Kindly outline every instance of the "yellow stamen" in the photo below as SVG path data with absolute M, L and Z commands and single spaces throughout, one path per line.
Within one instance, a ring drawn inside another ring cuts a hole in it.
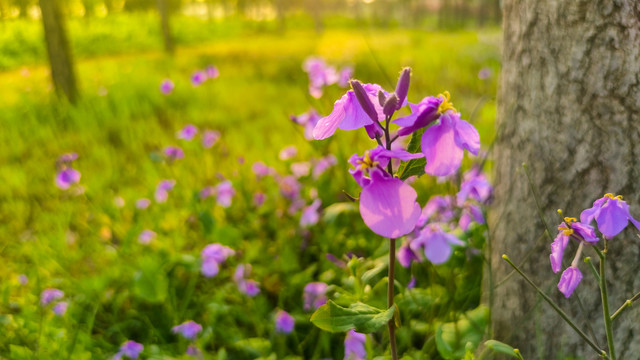
M 564 221 L 569 225 L 573 222 L 577 222 L 577 219 L 572 217 L 566 217 L 565 216 Z
M 444 91 L 443 93 L 438 95 L 438 96 L 442 101 L 438 108 L 437 113 L 442 114 L 448 110 L 453 110 L 451 111 L 457 112 L 457 111 L 450 100 L 450 94 L 448 91 Z
M 363 160 L 357 160 L 357 163 L 360 164 L 360 169 L 363 170 L 370 168 L 376 167 L 379 163 L 378 161 L 372 161 L 369 151 L 365 151 L 364 155 Z
M 568 236 L 572 235 L 574 231 L 573 229 L 567 227 L 561 226 L 560 227 L 559 225 L 558 230 L 563 232 L 563 235 Z
M 615 196 L 615 195 L 611 193 L 608 193 L 603 196 L 611 199 L 623 200 L 621 199 L 623 199 L 622 195 L 619 195 Z
M 562 211 L 563 213 L 562 209 L 558 209 L 557 212 L 559 215 L 562 215 Z

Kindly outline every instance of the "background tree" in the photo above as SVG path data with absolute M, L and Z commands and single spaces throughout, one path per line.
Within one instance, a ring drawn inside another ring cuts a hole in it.
M 559 219 L 556 209 L 563 208 L 567 216 L 578 217 L 581 211 L 608 192 L 624 195 L 633 215 L 640 217 L 640 68 L 640 2 L 633 0 L 560 0 L 552 2 L 511 0 L 504 2 L 504 20 L 503 64 L 499 102 L 498 132 L 495 147 L 495 207 L 489 216 L 492 244 L 491 255 L 495 288 L 492 307 L 494 337 L 519 347 L 526 358 L 554 359 L 561 355 L 582 355 L 588 359 L 595 358 L 588 347 L 536 295 L 535 291 L 516 275 L 509 278 L 510 269 L 499 257 L 505 252 L 552 295 L 571 316 L 589 333 L 591 324 L 597 343 L 606 349 L 598 289 L 591 273 L 584 263 L 579 264 L 585 277 L 573 297 L 565 300 L 556 288 L 558 277 L 553 274 L 549 265 L 550 239 L 542 234 L 546 227 L 539 217 L 534 196 L 522 171 L 522 163 L 527 162 L 544 217 L 554 238 Z M 608 265 L 610 302 L 613 311 L 640 288 L 640 241 L 633 231 L 628 230 L 611 241 Z M 618 359 L 635 359 L 640 351 L 638 309 L 632 308 L 633 315 L 620 318 L 614 324 Z M 586 255 L 598 262 L 594 252 L 587 249 Z M 575 253 L 575 243 L 565 253 Z
M 57 93 L 65 95 L 72 104 L 77 100 L 78 94 L 73 60 L 64 23 L 64 18 L 58 0 L 40 0 L 40 5 L 45 37 L 50 64 L 53 83 Z

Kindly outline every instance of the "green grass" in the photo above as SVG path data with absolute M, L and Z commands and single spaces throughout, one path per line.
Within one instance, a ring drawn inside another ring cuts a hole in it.
M 316 188 L 324 206 L 344 200 L 342 189 L 354 195 L 360 191 L 347 172 L 346 158 L 372 146 L 361 131 L 337 133 L 331 140 L 308 143 L 288 117 L 314 107 L 326 115 L 345 90 L 330 86 L 319 101 L 307 95 L 307 78 L 300 65 L 308 55 L 320 55 L 336 65 L 353 64 L 356 78 L 391 90 L 402 66 L 413 67 L 410 102 L 448 90 L 457 109 L 478 127 L 485 148 L 492 141 L 499 53 L 497 31 L 444 33 L 409 30 L 330 30 L 318 36 L 306 27 L 282 34 L 243 29 L 179 18 L 175 27 L 180 46 L 173 58 L 161 54 L 155 19 L 151 15 L 132 18 L 73 20 L 70 24 L 82 97 L 76 107 L 55 100 L 44 64 L 37 23 L 3 24 L 11 30 L 2 33 L 0 68 L 13 69 L 0 74 L 3 93 L 0 104 L 2 126 L 0 160 L 0 256 L 6 261 L 0 272 L 0 327 L 4 327 L 0 353 L 15 359 L 30 358 L 35 351 L 40 358 L 109 358 L 127 338 L 144 343 L 146 356 L 180 355 L 187 344 L 170 333 L 170 327 L 190 318 L 203 323 L 206 331 L 197 344 L 210 356 L 224 352 L 231 358 L 254 358 L 271 354 L 341 358 L 343 335 L 322 333 L 311 325 L 301 307 L 302 288 L 310 281 L 325 281 L 355 292 L 354 277 L 326 260 L 326 252 L 339 257 L 351 250 L 365 258 L 359 268 L 372 268 L 385 253 L 384 242 L 364 227 L 358 213 L 350 210 L 307 231 L 297 228 L 298 217 L 286 214 L 288 203 L 280 197 L 274 180 L 256 181 L 249 167 L 260 159 L 285 175 L 289 165 L 277 159 L 279 150 L 288 144 L 299 147 L 298 162 L 333 152 L 340 164 L 317 181 L 305 180 L 302 193 L 308 202 L 310 188 Z M 452 321 L 478 304 L 481 258 L 468 260 L 464 249 L 459 249 L 448 265 L 436 267 L 425 263 L 413 268 L 422 292 L 402 291 L 403 321 L 412 325 L 399 331 L 400 348 L 419 357 L 438 357 L 432 337 L 438 322 Z M 57 156 L 71 150 L 81 155 L 74 165 L 82 174 L 83 195 L 74 196 L 57 189 L 53 182 Z M 240 253 L 210 281 L 198 274 L 199 251 L 210 242 L 222 242 Z M 238 193 L 231 208 L 225 210 L 196 196 L 201 187 L 218 183 L 221 176 L 231 179 Z M 175 138 L 175 132 L 188 123 L 222 132 L 221 140 L 211 151 Z M 236 263 L 253 263 L 253 277 L 261 282 L 262 295 L 250 300 L 238 293 L 230 278 Z M 62 288 L 71 302 L 68 314 L 61 319 L 38 307 L 39 292 L 47 287 Z M 138 197 L 151 197 L 158 180 L 174 177 L 178 182 L 167 204 L 153 204 L 147 212 L 136 211 L 132 205 Z M 295 337 L 274 336 L 271 317 L 275 307 L 290 311 L 297 319 Z M 423 205 L 431 194 L 448 192 L 454 188 L 424 176 L 414 184 Z M 192 72 L 209 64 L 218 65 L 220 77 L 194 89 L 189 80 Z M 157 159 L 166 145 L 182 145 L 187 157 L 171 165 Z M 158 232 L 158 240 L 148 248 L 137 243 L 137 235 L 145 227 Z M 383 274 L 371 278 L 371 289 L 363 299 L 375 304 Z M 259 190 L 268 194 L 268 202 L 258 211 L 251 205 L 252 193 Z M 158 88 L 163 78 L 171 78 L 177 86 L 170 96 L 161 95 Z M 380 355 L 385 349 L 382 330 L 369 345 Z M 487 66 L 494 75 L 488 80 L 478 80 L 477 73 Z M 481 247 L 482 229 L 470 235 L 470 241 Z M 16 276 L 23 273 L 31 279 L 28 285 L 19 287 Z M 121 210 L 113 205 L 114 196 L 122 196 L 127 203 Z M 399 269 L 398 280 L 406 285 L 410 271 Z M 29 75 L 18 68 L 26 63 Z

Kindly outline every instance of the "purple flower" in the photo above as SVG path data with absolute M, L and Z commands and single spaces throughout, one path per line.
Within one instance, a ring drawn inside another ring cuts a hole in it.
M 460 187 L 460 190 L 457 195 L 457 201 L 458 205 L 462 205 L 466 199 L 470 198 L 480 203 L 485 203 L 490 199 L 492 192 L 492 187 L 484 174 L 479 169 L 475 168 L 466 172 L 463 176 L 463 181 Z
M 164 148 L 163 152 L 165 156 L 169 161 L 173 161 L 184 158 L 184 154 L 183 150 L 179 147 L 175 146 L 168 146 Z
M 334 107 L 331 114 L 319 120 L 313 131 L 313 135 L 314 139 L 319 140 L 325 139 L 333 135 L 338 128 L 345 130 L 353 130 L 370 125 L 377 126 L 365 111 L 359 103 L 353 90 L 349 90 L 347 93 L 334 103 Z M 382 107 L 377 98 L 378 91 L 382 91 L 382 88 L 376 84 L 364 84 L 363 87 L 367 95 L 373 104 L 374 110 L 378 115 L 378 121 L 383 121 L 385 118 Z
M 316 199 L 312 204 L 304 208 L 300 220 L 300 226 L 305 227 L 312 226 L 318 223 L 319 219 L 319 209 L 322 203 L 320 199 Z
M 259 207 L 261 207 L 264 203 L 265 202 L 267 197 L 265 193 L 261 192 L 255 192 L 253 196 L 253 202 L 254 206 Z
M 58 162 L 61 163 L 70 163 L 78 158 L 78 154 L 74 152 L 70 152 L 72 153 L 66 153 L 60 156 L 59 155 Z
M 413 276 L 412 276 L 408 284 L 407 283 L 407 288 L 410 289 L 415 288 L 416 284 L 416 282 L 417 282 L 415 277 Z
M 398 178 L 394 178 L 384 170 L 391 158 L 396 158 L 407 160 L 421 157 L 421 154 L 413 154 L 400 150 L 386 150 L 380 146 L 365 153 L 361 158 L 355 153 L 348 161 L 357 168 L 348 170 L 363 189 L 360 196 L 360 213 L 363 220 L 368 227 L 377 234 L 385 237 L 394 238 L 407 234 L 413 230 L 422 210 L 416 200 L 418 195 L 413 188 Z M 367 171 L 370 177 L 365 176 Z
M 170 94 L 173 91 L 174 87 L 174 83 L 169 79 L 164 79 L 161 83 L 160 88 L 161 92 L 166 95 Z
M 193 340 L 197 337 L 198 333 L 202 331 L 202 326 L 195 322 L 190 320 L 183 323 L 172 328 L 172 333 L 179 334 L 183 337 L 188 340 Z
M 398 251 L 396 256 L 400 265 L 406 268 L 410 267 L 412 261 L 419 261 L 418 257 L 410 247 L 410 242 L 406 241 L 401 246 Z
M 612 238 L 618 234 L 627 226 L 629 221 L 640 231 L 640 223 L 630 215 L 628 204 L 622 200 L 622 196 L 618 196 L 608 193 L 601 198 L 595 201 L 592 208 L 583 211 L 580 216 L 581 223 L 588 224 L 595 219 L 600 232 L 608 238 Z
M 142 210 L 147 209 L 151 202 L 149 199 L 145 198 L 141 198 L 135 201 L 135 207 Z
M 353 76 L 354 71 L 353 67 L 349 66 L 344 66 L 340 71 L 338 75 L 338 79 L 337 82 L 338 86 L 342 87 L 346 87 L 349 86 L 349 82 L 350 80 Z
M 219 71 L 217 67 L 213 65 L 210 65 L 205 68 L 205 72 L 208 79 L 214 79 L 218 77 L 219 75 Z
M 260 293 L 260 290 L 257 282 L 253 280 L 249 280 L 245 279 L 250 275 L 251 270 L 251 266 L 247 264 L 248 265 L 239 264 L 236 268 L 233 278 L 237 286 L 239 291 L 250 297 L 254 297 Z
M 491 75 L 491 69 L 487 68 L 483 68 L 479 71 L 478 76 L 478 78 L 482 80 L 484 80 L 488 79 Z
M 425 168 L 425 172 L 431 175 L 444 176 L 451 174 L 457 170 L 460 166 L 463 155 L 463 149 L 467 150 L 476 156 L 480 148 L 479 134 L 473 126 L 460 118 L 460 114 L 452 111 L 448 111 L 441 115 L 439 124 L 434 125 L 425 130 L 421 140 L 421 147 L 422 151 L 425 155 L 427 162 Z
M 187 347 L 186 354 L 192 357 L 201 359 L 203 355 L 202 356 L 202 351 L 194 345 L 190 345 Z
M 152 240 L 154 240 L 157 236 L 155 232 L 151 230 L 145 229 L 139 234 L 138 238 L 138 242 L 145 245 L 149 244 Z
M 175 185 L 176 181 L 174 180 L 163 180 L 161 181 L 160 181 L 156 188 L 155 195 L 154 194 L 155 200 L 155 201 L 159 203 L 165 203 L 168 197 L 168 192 L 172 190 Z
M 235 195 L 235 191 L 231 182 L 227 180 L 220 183 L 215 187 L 216 193 L 216 199 L 218 204 L 223 207 L 226 208 L 230 206 L 232 202 L 233 196 Z
M 575 266 L 571 266 L 564 271 L 558 284 L 558 289 L 563 293 L 566 298 L 569 298 L 575 289 L 582 279 L 582 274 L 579 269 Z
M 294 328 L 295 322 L 294 318 L 284 310 L 279 310 L 275 316 L 275 328 L 276 332 L 282 333 L 284 334 L 288 334 L 292 332 Z
M 292 163 L 290 167 L 291 169 L 292 174 L 297 178 L 299 178 L 304 177 L 309 175 L 311 168 L 311 163 L 307 161 L 303 162 Z
M 278 184 L 281 194 L 285 197 L 290 200 L 295 200 L 300 196 L 300 192 L 301 186 L 297 179 L 293 176 L 286 176 L 278 179 Z
M 411 246 L 412 250 L 416 250 L 423 248 L 425 257 L 432 263 L 437 265 L 446 262 L 450 257 L 453 251 L 452 249 L 452 245 L 456 245 L 465 246 L 464 242 L 460 241 L 457 237 L 444 231 L 438 224 L 429 224 L 421 231 L 418 237 L 411 242 Z
M 314 180 L 317 180 L 322 173 L 323 173 L 329 168 L 337 164 L 337 160 L 334 156 L 330 154 L 322 158 L 316 162 L 313 168 L 312 172 L 312 176 Z
M 472 204 L 464 204 L 461 215 L 458 224 L 461 230 L 467 231 L 471 223 L 475 222 L 479 224 L 484 224 L 485 220 L 481 209 L 479 206 Z
M 215 195 L 215 188 L 212 186 L 205 186 L 200 192 L 200 198 L 204 200 L 205 199 L 214 195 Z
M 20 274 L 18 278 L 20 285 L 26 285 L 28 282 L 28 277 L 24 274 Z
M 254 174 L 259 178 L 265 177 L 271 174 L 273 170 L 264 163 L 260 161 L 258 161 L 253 163 L 251 168 Z
M 42 306 L 46 306 L 55 301 L 60 299 L 64 297 L 64 292 L 58 289 L 52 288 L 48 288 L 44 290 L 43 290 L 41 294 L 41 304 Z
M 198 70 L 193 73 L 191 77 L 191 81 L 193 86 L 196 87 L 200 85 L 207 79 L 207 75 L 204 71 Z
M 289 160 L 297 155 L 297 149 L 295 145 L 291 145 L 284 148 L 280 151 L 279 155 L 279 159 L 283 161 Z
M 69 188 L 70 186 L 79 182 L 81 175 L 78 171 L 70 167 L 66 167 L 57 173 L 55 181 L 57 187 L 64 190 Z
M 292 116 L 290 117 L 293 122 L 305 127 L 304 128 L 304 135 L 307 140 L 313 140 L 313 130 L 320 119 L 319 115 L 315 109 L 310 109 L 309 111 L 300 115 L 296 116 Z
M 141 344 L 131 340 L 129 340 L 121 345 L 119 353 L 114 358 L 120 359 L 121 356 L 125 356 L 131 359 L 137 359 L 145 347 Z
M 204 259 L 211 259 L 217 262 L 217 263 L 221 263 L 225 261 L 229 257 L 235 255 L 235 251 L 228 247 L 218 243 L 208 244 L 202 251 L 200 256 Z
M 427 221 L 446 223 L 453 219 L 454 215 L 453 206 L 453 198 L 449 195 L 441 196 L 443 195 L 433 195 L 428 201 L 422 210 L 421 215 L 417 223 L 417 227 L 423 228 Z
M 307 284 L 304 289 L 303 295 L 304 303 L 304 308 L 306 311 L 315 310 L 326 303 L 328 299 L 327 300 L 326 292 L 328 288 L 328 284 L 321 282 L 313 282 Z
M 578 222 L 573 218 L 565 217 L 563 222 L 558 225 L 558 233 L 555 239 L 551 245 L 551 251 L 550 260 L 553 272 L 555 273 L 559 272 L 562 266 L 562 260 L 565 249 L 571 237 L 578 240 L 593 244 L 597 243 L 598 239 L 595 233 L 595 229 L 589 225 Z
M 205 130 L 202 136 L 202 144 L 204 148 L 210 148 L 219 140 L 221 135 L 219 131 L 213 130 Z
M 433 122 L 437 120 L 440 115 L 438 110 L 443 101 L 444 95 L 443 98 L 437 97 L 425 97 L 420 103 L 416 104 L 409 103 L 410 108 L 412 113 L 407 116 L 393 120 L 392 122 L 402 127 L 398 132 L 398 136 L 403 136 L 408 135 L 419 129 L 420 129 L 429 125 Z
M 312 96 L 319 99 L 322 95 L 323 87 L 330 85 L 338 81 L 339 77 L 334 67 L 328 66 L 323 59 L 316 57 L 308 57 L 303 64 L 303 70 L 308 73 L 309 79 L 309 91 Z
M 53 309 L 52 309 L 55 314 L 59 316 L 63 316 L 66 312 L 68 307 L 68 303 L 65 301 L 61 301 L 54 305 Z
M 365 351 L 366 335 L 364 334 L 358 333 L 353 330 L 349 330 L 346 335 L 344 343 L 345 349 L 345 353 L 344 360 L 366 360 L 366 349 Z
M 177 133 L 176 136 L 178 139 L 182 139 L 190 141 L 194 138 L 198 131 L 197 127 L 191 124 L 188 124 Z

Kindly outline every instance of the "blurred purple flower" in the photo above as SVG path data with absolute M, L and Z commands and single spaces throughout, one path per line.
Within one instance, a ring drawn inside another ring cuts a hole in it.
M 328 284 L 321 282 L 313 282 L 307 284 L 304 288 L 303 296 L 304 302 L 304 307 L 305 311 L 315 310 L 326 303 L 328 299 L 327 300 L 326 292 L 328 288 Z
M 491 75 L 492 73 L 490 68 L 485 68 L 487 67 L 483 68 L 479 71 L 478 76 L 479 79 L 484 80 L 488 79 Z
M 174 146 L 168 146 L 164 148 L 163 152 L 168 161 L 173 161 L 184 158 L 184 152 L 180 147 Z
M 295 325 L 295 321 L 293 317 L 284 310 L 279 310 L 275 316 L 275 328 L 276 332 L 286 334 L 290 334 L 293 330 Z
M 273 170 L 264 163 L 260 161 L 258 161 L 253 163 L 251 168 L 253 172 L 258 178 L 265 177 L 271 174 Z
M 205 71 L 207 79 L 216 79 L 219 75 L 219 71 L 217 67 L 213 65 L 210 65 L 205 68 Z
M 291 145 L 282 149 L 279 154 L 279 159 L 283 161 L 289 160 L 297 155 L 297 149 L 295 145 Z
M 48 288 L 44 290 L 43 290 L 41 294 L 41 298 L 40 301 L 42 306 L 46 306 L 55 301 L 60 299 L 64 297 L 64 292 L 58 289 L 54 288 Z
M 569 298 L 575 289 L 582 279 L 582 274 L 577 267 L 572 265 L 564 271 L 558 284 L 558 289 L 563 293 L 566 298 Z
M 18 281 L 20 284 L 21 285 L 26 285 L 28 282 L 28 277 L 24 274 L 20 274 L 18 277 Z
M 353 67 L 349 66 L 344 66 L 340 71 L 338 75 L 337 84 L 341 87 L 347 87 L 349 86 L 349 82 L 351 79 L 353 75 L 354 71 Z
M 413 276 L 412 276 L 408 284 L 407 283 L 407 288 L 410 289 L 415 288 L 416 284 L 416 282 L 417 282 L 415 277 Z
M 210 148 L 219 140 L 221 135 L 219 131 L 213 130 L 205 130 L 202 136 L 202 144 L 204 148 Z
M 492 187 L 487 179 L 486 175 L 476 168 L 472 168 L 463 175 L 463 181 L 460 187 L 460 190 L 457 195 L 457 202 L 460 207 L 466 199 L 470 198 L 482 204 L 487 203 L 492 194 Z
M 206 186 L 201 190 L 199 194 L 200 198 L 204 200 L 205 199 L 209 197 L 214 196 L 216 191 L 215 187 L 211 186 Z
M 202 330 L 202 326 L 195 322 L 190 320 L 183 323 L 172 328 L 172 333 L 179 334 L 183 337 L 188 340 L 195 340 L 197 336 Z
M 139 198 L 141 199 L 137 199 L 135 203 L 135 207 L 138 209 L 144 210 L 145 209 L 149 206 L 151 202 L 149 199 L 145 198 Z
M 320 199 L 315 199 L 312 204 L 304 208 L 303 208 L 300 220 L 300 227 L 307 227 L 312 226 L 318 223 L 320 217 L 319 212 L 320 207 L 322 203 Z
M 139 234 L 138 238 L 138 242 L 145 245 L 149 244 L 152 240 L 154 240 L 157 236 L 155 232 L 151 230 L 145 229 Z
M 191 77 L 191 81 L 193 86 L 196 87 L 202 84 L 207 78 L 207 76 L 205 72 L 201 70 L 198 70 L 193 73 Z
M 309 81 L 309 91 L 312 96 L 316 98 L 321 98 L 323 91 L 323 87 L 330 85 L 338 81 L 339 77 L 335 68 L 326 64 L 323 59 L 316 57 L 308 57 L 303 64 L 303 70 L 308 73 Z
M 422 210 L 421 215 L 417 223 L 417 227 L 422 228 L 428 221 L 446 223 L 453 219 L 454 215 L 453 206 L 453 197 L 449 195 L 433 195 L 428 201 Z
M 74 152 L 70 152 L 72 153 L 66 153 L 60 156 L 59 155 L 58 162 L 61 163 L 70 163 L 78 158 L 78 154 Z
M 170 94 L 173 91 L 174 87 L 174 83 L 169 79 L 164 79 L 161 83 L 160 88 L 161 92 L 166 95 Z
M 245 264 L 239 264 L 236 268 L 233 278 L 237 286 L 239 291 L 250 297 L 254 297 L 260 293 L 260 290 L 257 282 L 253 280 L 247 280 L 246 278 L 250 275 L 251 271 L 251 265 Z
M 334 155 L 330 154 L 318 160 L 315 164 L 312 171 L 312 176 L 314 180 L 317 180 L 322 173 L 323 173 L 329 168 L 337 164 L 337 160 Z
M 65 301 L 61 301 L 54 305 L 53 309 L 52 309 L 55 314 L 59 316 L 63 316 L 66 312 L 68 307 L 68 303 Z
M 409 241 L 405 241 L 398 250 L 398 251 L 396 256 L 400 265 L 406 268 L 410 267 L 412 261 L 419 261 L 418 257 L 411 248 Z
M 615 196 L 609 192 L 593 203 L 593 207 L 585 210 L 581 213 L 580 218 L 581 222 L 585 224 L 589 224 L 595 219 L 599 231 L 608 238 L 612 238 L 618 234 L 627 226 L 629 221 L 640 231 L 640 223 L 630 215 L 628 204 L 624 201 L 620 195 Z
M 70 186 L 79 182 L 81 175 L 78 171 L 70 167 L 66 167 L 57 173 L 55 180 L 56 186 L 61 189 L 65 190 L 69 188 Z
M 197 127 L 191 124 L 188 124 L 177 133 L 176 136 L 179 139 L 181 139 L 189 141 L 193 139 L 197 133 L 198 131 Z
M 311 163 L 307 161 L 303 162 L 300 162 L 292 163 L 290 167 L 291 169 L 292 174 L 297 178 L 299 178 L 304 177 L 309 175 L 311 168 Z
M 315 109 L 310 109 L 309 111 L 300 115 L 296 116 L 291 115 L 291 120 L 295 123 L 300 124 L 298 125 L 304 126 L 304 135 L 307 140 L 313 140 L 313 130 L 320 119 L 320 116 Z
M 458 224 L 461 230 L 467 231 L 471 223 L 474 222 L 478 224 L 484 224 L 485 220 L 483 215 L 482 210 L 479 206 L 472 204 L 465 204 L 463 207 Z
M 450 257 L 453 251 L 452 249 L 452 245 L 464 246 L 466 244 L 455 236 L 446 232 L 437 224 L 429 224 L 419 233 L 418 237 L 411 242 L 411 249 L 415 251 L 422 249 L 426 258 L 432 263 L 438 265 L 446 262 Z
M 176 181 L 171 179 L 172 180 L 161 180 L 157 186 L 156 188 L 154 198 L 155 196 L 155 201 L 159 203 L 165 203 L 168 197 L 168 192 L 172 190 L 176 183 Z
M 190 345 L 187 347 L 186 354 L 188 356 L 200 359 L 203 357 L 202 351 L 197 347 L 194 345 Z
M 365 351 L 366 335 L 364 334 L 358 333 L 353 330 L 349 330 L 345 338 L 344 343 L 345 349 L 345 353 L 344 360 L 366 360 L 366 349 Z
M 278 184 L 281 194 L 285 197 L 290 200 L 294 200 L 300 197 L 300 193 L 301 185 L 298 181 L 294 176 L 286 176 L 278 179 Z
M 225 208 L 229 207 L 231 205 L 233 196 L 235 195 L 235 191 L 231 182 L 227 180 L 220 183 L 215 187 L 217 203 L 221 206 Z
M 253 202 L 254 206 L 259 207 L 260 207 L 263 205 L 266 200 L 267 195 L 261 192 L 255 192 L 253 196 Z
M 210 259 L 216 261 L 217 263 L 221 263 L 225 261 L 229 257 L 234 255 L 235 251 L 228 247 L 218 243 L 208 244 L 202 251 L 200 256 L 204 259 Z
M 114 356 L 114 360 L 118 360 L 122 358 L 122 356 L 126 356 L 128 358 L 133 359 L 137 359 L 145 347 L 141 344 L 131 340 L 129 340 L 122 344 L 120 348 L 118 353 Z

